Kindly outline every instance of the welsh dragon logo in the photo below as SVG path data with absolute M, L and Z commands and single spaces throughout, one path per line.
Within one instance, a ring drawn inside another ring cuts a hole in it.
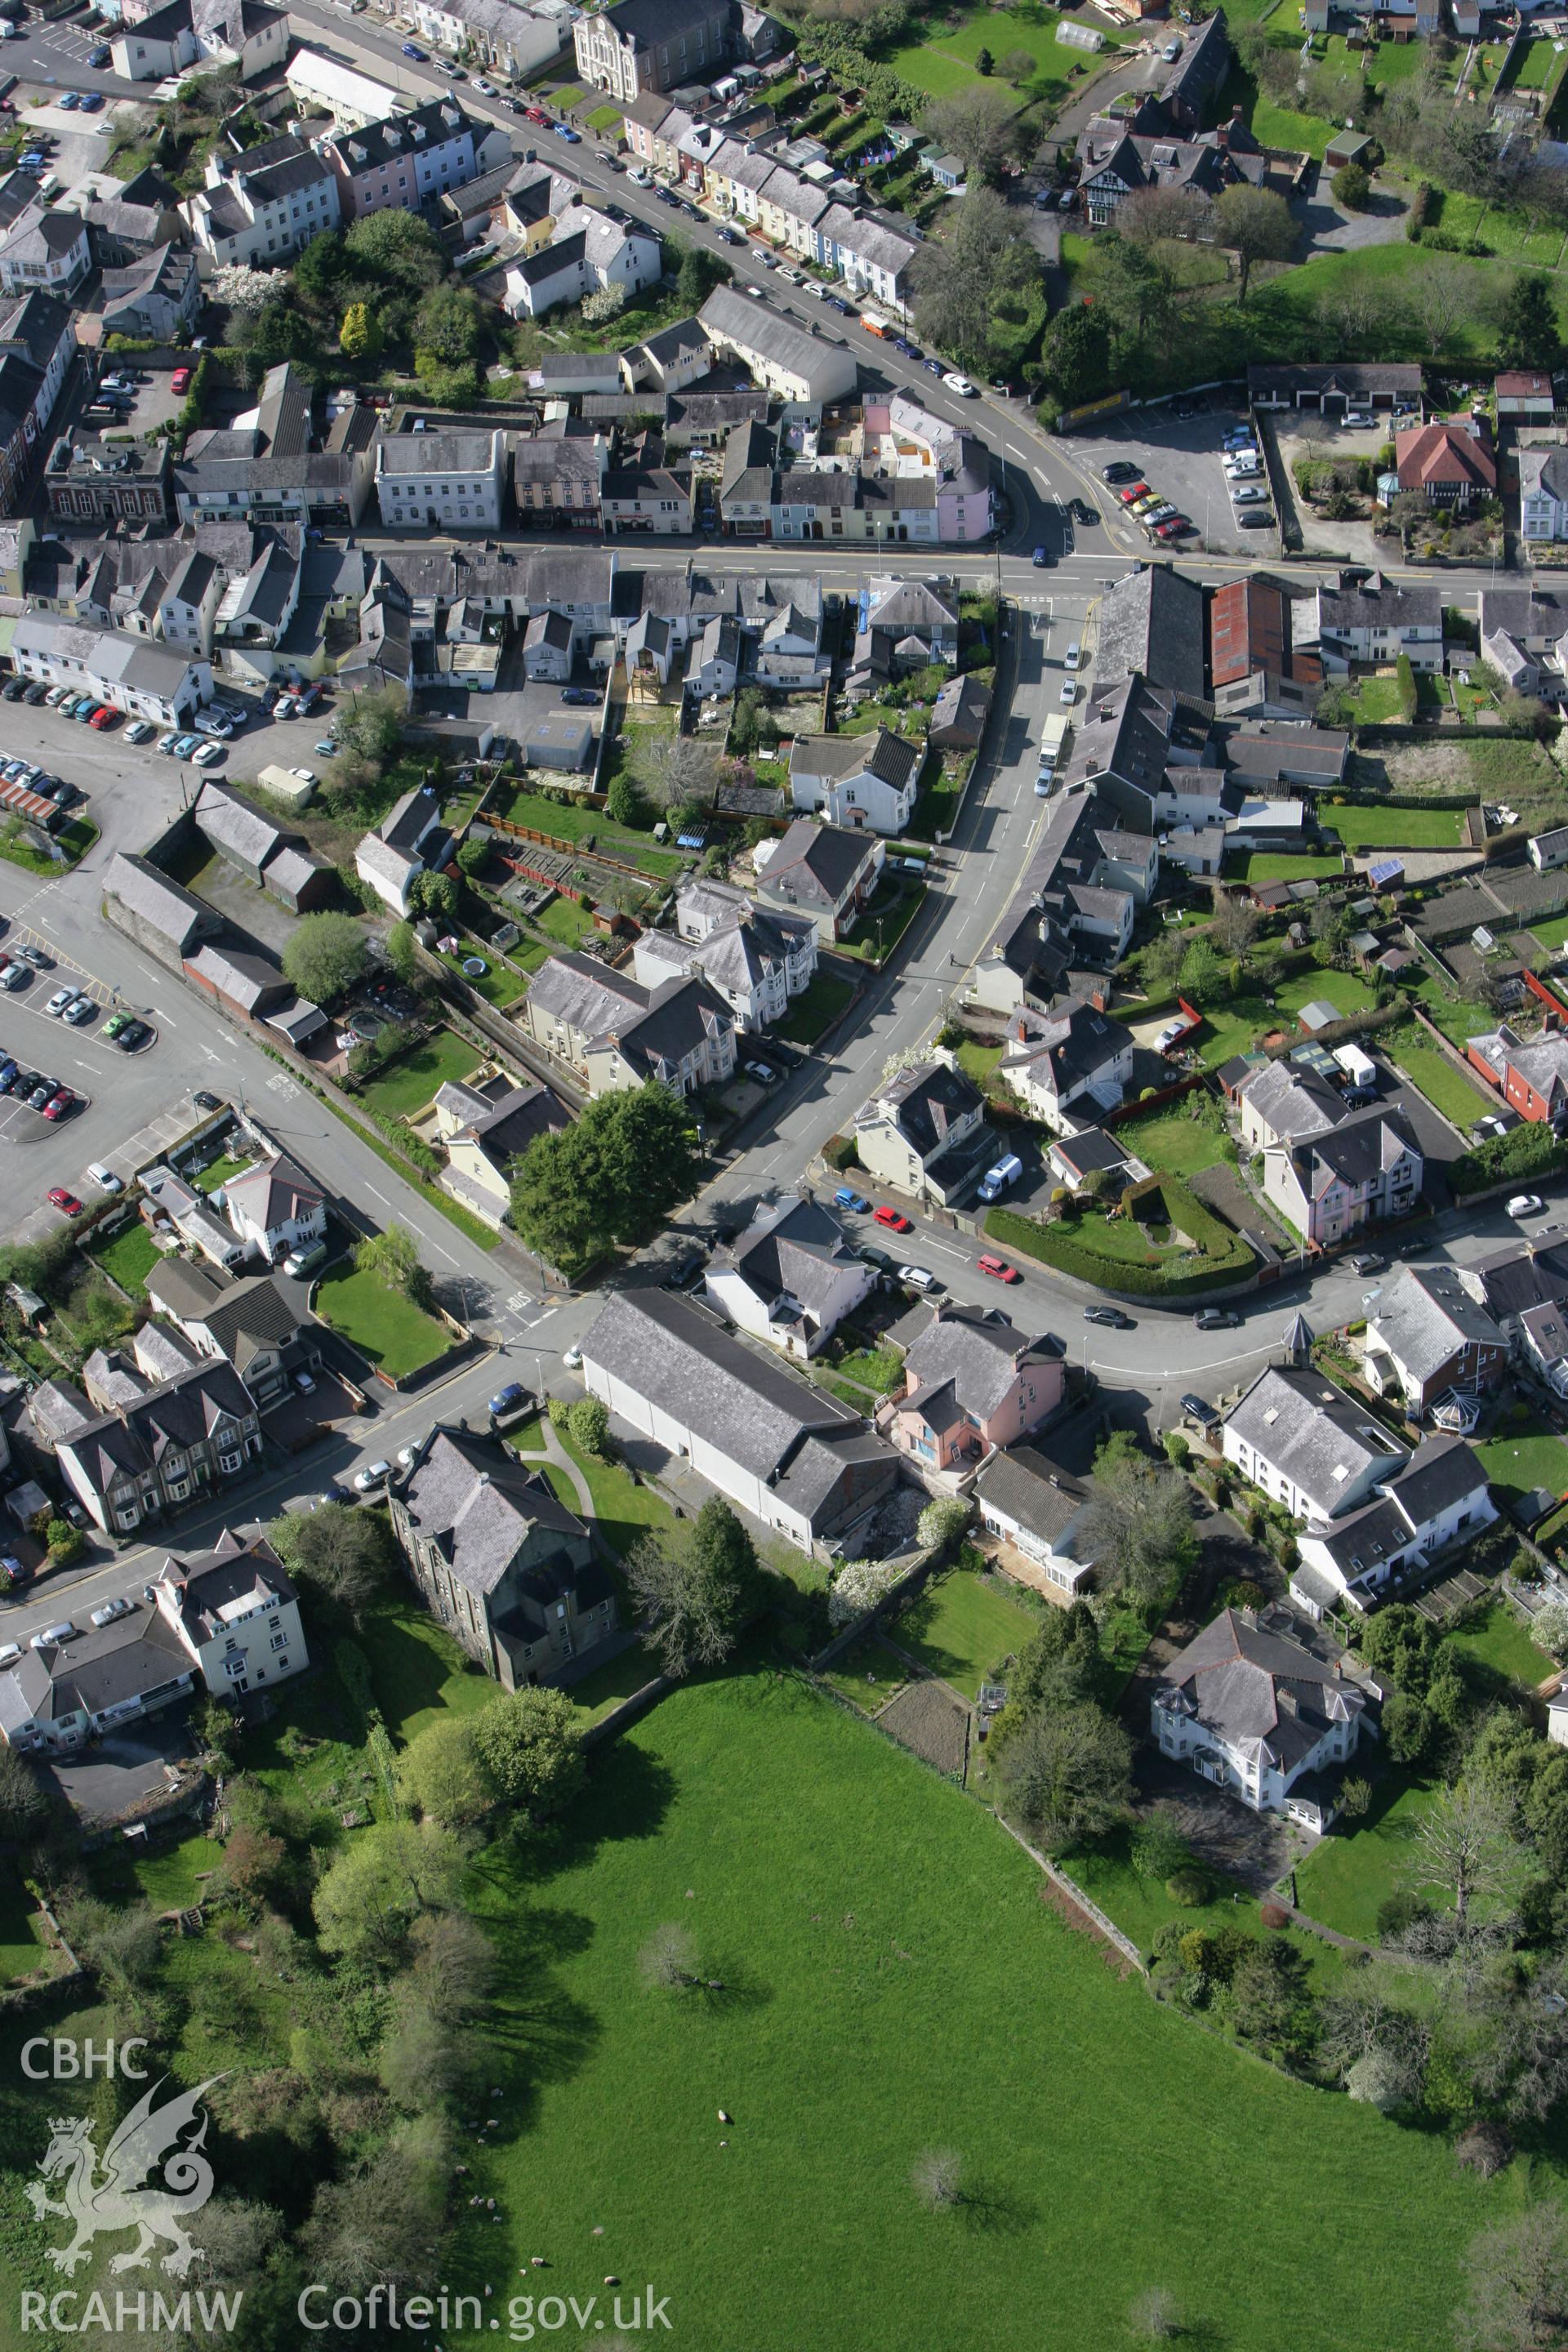
M 115 2273 L 146 2267 L 159 2241 L 169 2243 L 160 2267 L 166 2273 L 182 2277 L 204 2251 L 192 2243 L 184 2225 L 204 2208 L 215 2187 L 212 2167 L 203 2151 L 208 2119 L 199 2104 L 221 2074 L 155 2108 L 152 2103 L 163 2083 L 153 2084 L 118 2126 L 100 2167 L 92 2128 L 86 2117 L 51 2117 L 51 2141 L 38 2167 L 45 2182 L 64 2177 L 63 2197 L 51 2198 L 41 2181 L 28 2183 L 26 2196 L 37 2216 L 58 2215 L 74 2224 L 70 2243 L 48 2249 L 50 2262 L 68 2276 L 89 2257 L 98 2233 L 136 2230 L 136 2245 L 112 2258 L 109 2268 Z M 195 2137 L 182 2145 L 180 2135 L 200 2117 Z

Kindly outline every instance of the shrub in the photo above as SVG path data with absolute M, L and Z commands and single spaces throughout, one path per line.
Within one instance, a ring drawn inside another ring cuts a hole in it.
M 854 1137 L 834 1136 L 824 1148 L 823 1156 L 826 1164 L 840 1173 L 860 1165 L 858 1145 Z
M 1418 694 L 1412 665 L 1407 655 L 1401 653 L 1397 658 L 1395 667 L 1396 687 L 1402 716 L 1407 723 L 1415 719 L 1418 705 Z
M 1289 1922 L 1289 1913 L 1285 1907 L 1274 1902 L 1266 1902 L 1260 1906 L 1259 1918 L 1264 1927 L 1273 1932 L 1277 1932 L 1286 1927 Z
M 1166 1880 L 1164 1891 L 1168 1899 L 1180 1907 L 1200 1907 L 1209 1897 L 1209 1881 L 1207 1875 L 1199 1866 L 1192 1865 L 1178 1870 Z
M 1545 1123 L 1522 1123 L 1502 1137 L 1493 1137 L 1458 1156 L 1450 1167 L 1449 1179 L 1452 1191 L 1461 1197 L 1514 1179 L 1549 1175 L 1568 1164 L 1568 1144 Z
M 1399 1890 L 1386 1897 L 1379 1906 L 1375 1917 L 1376 1935 L 1380 1944 L 1394 1944 L 1399 1942 L 1413 1925 L 1432 1916 L 1432 1906 L 1408 1890 Z
M 1331 184 L 1335 200 L 1347 210 L 1359 211 L 1365 209 L 1371 194 L 1371 181 L 1368 173 L 1358 163 L 1351 163 L 1342 166 L 1333 173 Z

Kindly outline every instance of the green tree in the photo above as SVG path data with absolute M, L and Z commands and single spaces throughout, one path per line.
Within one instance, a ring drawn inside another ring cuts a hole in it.
M 1561 358 L 1562 343 L 1552 282 L 1543 271 L 1519 272 L 1510 280 L 1499 317 L 1499 362 L 1505 368 L 1552 369 Z
M 392 925 L 385 941 L 385 950 L 388 962 L 395 974 L 405 984 L 414 983 L 420 976 L 413 925 L 405 919 Z
M 1005 1793 L 1006 1807 L 1048 1846 L 1059 1849 L 1081 1839 L 1103 1833 L 1122 1812 L 1131 1789 L 1131 1740 L 1121 1726 L 1094 1705 L 1078 1704 L 1030 1716 L 1008 1738 L 994 1765 Z
M 368 936 L 353 918 L 340 913 L 325 912 L 304 915 L 294 926 L 281 953 L 285 976 L 301 996 L 319 1005 L 329 1006 L 348 992 L 363 975 L 368 960 Z
M 0 1748 L 0 1839 L 25 1844 L 40 1832 L 47 1820 L 51 1807 L 47 1791 L 26 1756 L 7 1744 Z
M 1224 190 L 1214 205 L 1214 223 L 1219 243 L 1236 252 L 1238 268 L 1238 303 L 1246 304 L 1253 268 L 1261 261 L 1288 261 L 1295 252 L 1299 231 L 1285 198 L 1241 181 Z
M 379 1514 L 337 1506 L 321 1506 L 310 1512 L 286 1512 L 269 1523 L 266 1532 L 272 1548 L 295 1581 L 344 1612 L 357 1625 L 385 1591 L 395 1569 L 395 1557 L 384 1518 Z
M 1307 1955 L 1282 1939 L 1257 1942 L 1236 1967 L 1230 1984 L 1228 2006 L 1232 2024 L 1239 2034 L 1289 2059 L 1300 2059 L 1310 2046 L 1314 2029 Z
M 47 1522 L 45 1538 L 51 1567 L 57 1569 L 68 1568 L 79 1562 L 87 1548 L 83 1534 L 64 1517 L 51 1517 Z
M 447 274 L 447 257 L 434 231 L 421 216 L 395 206 L 358 215 L 348 231 L 344 242 L 346 257 L 351 263 L 370 268 L 387 284 L 407 292 L 422 294 Z
M 312 1903 L 322 1949 L 353 1965 L 387 1968 L 400 1958 L 416 1920 L 426 1912 L 454 1910 L 459 1906 L 465 1862 L 464 1851 L 451 1833 L 435 1825 L 398 1821 L 379 1822 L 356 1833 L 353 1843 L 342 1849 L 319 1882 Z
M 937 1496 L 921 1510 L 917 1524 L 917 1540 L 931 1550 L 940 1550 L 958 1541 L 969 1523 L 971 1506 L 965 1499 L 956 1496 Z
M 698 1665 L 716 1664 L 728 1656 L 755 1605 L 759 1571 L 751 1537 L 727 1504 L 714 1496 L 703 1505 L 687 1541 L 678 1549 L 654 1537 L 644 1537 L 626 1562 L 628 1581 L 644 1612 L 646 1637 L 667 1674 L 680 1678 Z
M 682 238 L 666 238 L 665 273 L 675 268 L 677 298 L 689 312 L 696 313 L 717 286 L 731 281 L 732 270 L 720 257 Z
M 605 1454 L 608 1442 L 609 1411 L 601 1400 L 594 1396 L 584 1396 L 573 1402 L 569 1409 L 568 1421 L 572 1437 L 584 1452 L 600 1457 Z
M 1107 318 L 1098 305 L 1079 304 L 1065 308 L 1051 320 L 1044 340 L 1043 359 L 1049 380 L 1064 407 L 1072 408 L 1100 396 L 1110 385 L 1110 336 Z
M 1105 1700 L 1111 1695 L 1111 1675 L 1101 1648 L 1098 1624 L 1090 1609 L 1081 1600 L 1043 1616 L 1023 1643 L 1007 1679 L 1009 1717 L 1017 1719 L 1032 1712 Z
M 455 919 L 458 908 L 458 887 L 451 876 L 443 871 L 424 870 L 413 878 L 408 890 L 409 902 L 415 912 L 447 925 Z
M 430 352 L 443 366 L 460 367 L 471 362 L 479 350 L 483 329 L 482 314 L 477 299 L 470 289 L 449 281 L 434 288 L 419 304 L 413 331 L 417 350 Z
M 1359 212 L 1366 208 L 1371 196 L 1372 184 L 1370 176 L 1363 166 L 1355 163 L 1349 163 L 1339 168 L 1333 174 L 1331 184 L 1334 199 L 1343 209 Z
M 471 836 L 463 842 L 457 853 L 457 863 L 466 877 L 473 881 L 482 875 L 489 864 L 490 853 L 488 840 Z
M 358 301 L 350 305 L 345 312 L 340 332 L 340 345 L 346 356 L 356 361 L 373 360 L 381 353 L 382 341 L 380 326 L 365 301 Z
M 1228 992 L 1229 983 L 1226 967 L 1207 940 L 1200 936 L 1184 950 L 1179 970 L 1178 985 L 1181 994 L 1197 1004 L 1214 1003 Z
M 557 1689 L 525 1686 L 497 1699 L 473 1718 L 474 1742 L 482 1766 L 498 1796 L 538 1819 L 558 1812 L 575 1796 L 585 1780 L 578 1712 L 566 1694 Z
M 694 1187 L 700 1163 L 691 1111 L 683 1097 L 652 1080 L 639 1090 L 607 1094 L 592 1102 L 574 1127 L 537 1139 L 521 1162 L 511 1191 L 510 1220 L 526 1243 L 554 1265 L 581 1265 L 618 1239 L 630 1238 L 653 1219 L 664 1216 Z
M 296 292 L 309 300 L 324 303 L 331 302 L 344 268 L 344 247 L 342 236 L 336 231 L 322 231 L 310 239 L 295 260 L 292 274 Z
M 977 51 L 974 62 L 974 72 L 983 77 L 990 77 L 994 69 L 994 62 L 992 54 L 987 47 L 983 47 Z
M 375 691 L 356 693 L 336 715 L 333 730 L 338 743 L 382 767 L 393 759 L 400 744 L 407 698 L 403 689 L 391 688 Z
M 1161 1602 L 1192 1566 L 1196 1549 L 1192 1523 L 1190 1490 L 1182 1475 L 1168 1467 L 1155 1467 L 1127 1433 L 1117 1433 L 1098 1449 L 1090 1498 L 1085 1513 L 1086 1535 L 1110 1584 L 1140 1602 Z
M 638 828 L 644 818 L 643 805 L 633 779 L 624 771 L 617 771 L 607 789 L 605 814 L 612 823 L 628 829 Z
M 389 1288 L 396 1291 L 422 1308 L 427 1308 L 432 1299 L 431 1276 L 419 1260 L 417 1240 L 409 1229 L 395 1222 L 379 1233 L 366 1237 L 356 1245 L 353 1254 L 355 1272 L 370 1275 Z
M 474 1732 L 475 1717 L 449 1715 L 439 1717 L 416 1736 L 396 1761 L 399 1791 L 422 1815 L 447 1829 L 458 1829 L 478 1821 L 494 1803 L 495 1792 L 479 1752 Z

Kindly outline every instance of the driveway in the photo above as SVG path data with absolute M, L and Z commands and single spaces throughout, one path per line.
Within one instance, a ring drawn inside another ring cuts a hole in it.
M 1328 175 L 1320 170 L 1315 189 L 1291 205 L 1293 215 L 1300 224 L 1311 252 L 1354 251 L 1402 238 L 1408 205 L 1406 198 L 1379 188 L 1375 189 L 1365 211 L 1347 212 L 1333 200 Z
M 1454 1205 L 1446 1170 L 1468 1145 L 1414 1084 L 1402 1082 L 1384 1055 L 1374 1055 L 1382 1081 L 1378 1094 L 1381 1106 L 1400 1111 L 1412 1129 L 1425 1159 L 1423 1192 L 1435 1211 L 1440 1213 Z M 1488 1106 L 1477 1093 L 1477 1118 L 1481 1116 Z
M 163 1793 L 169 1785 L 169 1769 L 192 1756 L 193 1745 L 184 1704 L 110 1734 L 79 1755 L 47 1760 L 42 1769 L 83 1821 L 110 1820 L 136 1803 Z

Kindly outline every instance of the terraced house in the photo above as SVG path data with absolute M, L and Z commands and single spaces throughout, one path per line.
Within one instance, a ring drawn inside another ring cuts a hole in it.
M 42 1443 L 52 1450 L 69 1490 L 104 1532 L 121 1536 L 238 1475 L 262 1451 L 258 1410 L 244 1382 L 228 1363 L 192 1363 L 159 1383 L 117 1368 L 115 1392 L 123 1400 L 110 1410 L 98 1409 L 80 1390 L 64 1381 L 45 1382 L 28 1402 L 33 1424 Z

